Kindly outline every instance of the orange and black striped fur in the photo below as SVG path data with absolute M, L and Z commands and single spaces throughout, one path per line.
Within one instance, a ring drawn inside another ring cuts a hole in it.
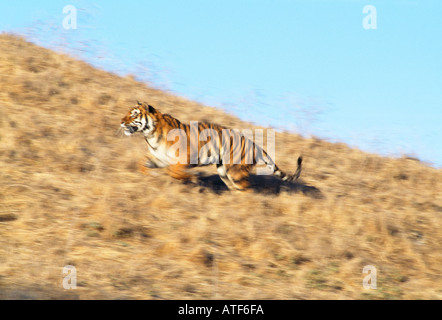
M 187 180 L 193 177 L 186 172 L 188 168 L 212 164 L 216 164 L 218 173 L 225 184 L 232 190 L 245 190 L 250 186 L 249 175 L 252 168 L 258 163 L 265 163 L 270 172 L 284 181 L 292 181 L 297 179 L 301 173 L 302 157 L 298 158 L 296 172 L 292 175 L 288 175 L 281 171 L 266 152 L 252 141 L 242 135 L 237 131 L 228 129 L 215 124 L 205 123 L 183 124 L 177 119 L 167 114 L 162 114 L 150 105 L 138 102 L 136 106 L 132 108 L 121 121 L 121 127 L 127 136 L 139 132 L 143 134 L 148 145 L 149 152 L 147 162 L 141 166 L 141 170 L 146 173 L 148 168 L 168 168 L 170 175 L 175 178 Z

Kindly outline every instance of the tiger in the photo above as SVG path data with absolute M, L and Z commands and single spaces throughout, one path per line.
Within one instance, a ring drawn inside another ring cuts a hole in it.
M 195 176 L 188 173 L 188 169 L 195 167 L 215 164 L 220 178 L 230 190 L 241 191 L 250 190 L 250 174 L 255 165 L 264 162 L 269 172 L 284 181 L 292 182 L 298 179 L 302 169 L 302 156 L 298 157 L 296 171 L 292 176 L 281 171 L 264 149 L 259 146 L 250 139 L 236 130 L 232 130 L 214 123 L 199 122 L 184 124 L 179 120 L 168 114 L 164 114 L 149 104 L 138 101 L 136 106 L 131 108 L 121 120 L 120 128 L 127 137 L 139 132 L 144 136 L 148 148 L 147 161 L 139 166 L 142 172 L 147 173 L 149 169 L 160 168 L 167 168 L 170 176 L 176 179 L 188 181 Z

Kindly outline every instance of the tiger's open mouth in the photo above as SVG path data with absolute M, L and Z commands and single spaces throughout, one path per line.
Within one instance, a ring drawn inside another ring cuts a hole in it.
M 124 134 L 127 136 L 129 136 L 135 133 L 138 129 L 138 128 L 134 126 L 127 125 L 125 126 L 124 127 Z

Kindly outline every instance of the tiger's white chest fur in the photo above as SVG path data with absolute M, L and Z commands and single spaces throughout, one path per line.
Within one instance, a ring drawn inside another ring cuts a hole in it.
M 168 149 L 166 145 L 160 145 L 162 144 L 155 145 L 156 139 L 149 139 L 145 138 L 148 143 L 148 148 L 150 155 L 154 157 L 156 159 L 155 164 L 158 167 L 163 168 L 168 166 L 171 164 L 171 160 L 169 155 L 168 154 Z

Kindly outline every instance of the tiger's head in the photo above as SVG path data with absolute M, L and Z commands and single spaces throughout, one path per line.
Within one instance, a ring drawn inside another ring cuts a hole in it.
M 124 131 L 125 135 L 129 136 L 137 132 L 148 133 L 152 131 L 154 127 L 154 122 L 153 115 L 158 112 L 151 106 L 137 101 L 137 105 L 129 110 L 125 117 L 122 118 L 121 123 L 121 127 Z

